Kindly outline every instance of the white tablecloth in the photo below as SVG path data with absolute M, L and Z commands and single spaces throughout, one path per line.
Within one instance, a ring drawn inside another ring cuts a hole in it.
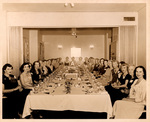
M 103 93 L 95 94 L 69 94 L 55 95 L 49 94 L 31 94 L 27 96 L 26 100 L 22 117 L 24 118 L 29 115 L 31 114 L 31 110 L 56 110 L 60 111 L 67 110 L 84 111 L 93 112 L 107 112 L 107 118 L 109 118 L 112 114 L 112 107 L 110 98 L 107 92 L 101 92 Z

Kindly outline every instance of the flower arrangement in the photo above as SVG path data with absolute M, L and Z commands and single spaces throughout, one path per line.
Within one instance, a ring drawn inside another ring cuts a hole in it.
M 71 84 L 72 86 L 71 80 L 66 80 L 65 84 L 65 88 L 66 94 L 72 93 L 71 92 Z

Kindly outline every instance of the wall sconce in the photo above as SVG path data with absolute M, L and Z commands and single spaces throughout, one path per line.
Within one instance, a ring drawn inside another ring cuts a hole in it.
M 89 48 L 92 49 L 94 48 L 94 45 L 90 45 Z
M 62 49 L 63 48 L 62 45 L 58 45 L 58 47 L 57 45 L 58 49 Z

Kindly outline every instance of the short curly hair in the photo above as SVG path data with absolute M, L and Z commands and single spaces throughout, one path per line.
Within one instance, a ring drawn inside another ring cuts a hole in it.
M 7 67 L 11 67 L 13 70 L 13 66 L 11 64 L 7 63 L 3 66 L 2 71 L 3 75 L 4 74 L 4 70 L 5 71 Z
M 20 70 L 21 73 L 24 72 L 24 66 L 27 65 L 29 66 L 29 63 L 27 62 L 25 62 L 21 65 Z

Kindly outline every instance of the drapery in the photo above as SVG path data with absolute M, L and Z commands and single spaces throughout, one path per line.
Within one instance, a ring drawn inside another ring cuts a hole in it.
M 9 30 L 9 35 L 8 33 L 9 37 L 9 45 L 8 49 L 9 47 L 8 52 L 8 63 L 12 64 L 13 68 L 13 73 L 15 76 L 19 76 L 19 69 L 21 65 L 23 62 L 23 53 L 22 48 L 23 50 L 22 35 L 22 27 L 10 27 Z
M 136 27 L 134 26 L 121 26 L 120 29 L 120 61 L 124 61 L 128 63 L 129 64 L 135 64 L 136 66 L 136 46 L 137 48 L 136 39 Z

